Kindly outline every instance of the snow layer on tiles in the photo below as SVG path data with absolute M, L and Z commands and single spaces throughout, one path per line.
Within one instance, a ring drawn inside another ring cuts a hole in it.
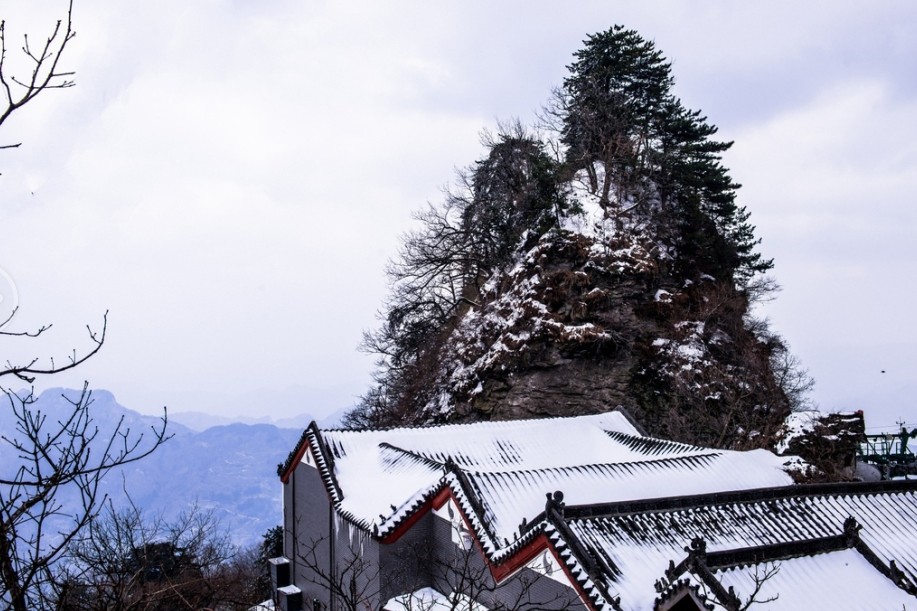
M 605 430 L 633 436 L 640 434 L 619 411 L 591 416 L 443 426 L 426 428 L 404 428 L 376 431 L 326 431 L 321 434 L 334 458 L 334 474 L 343 494 L 339 509 L 367 523 L 379 526 L 400 516 L 416 499 L 438 487 L 446 460 L 450 458 L 461 468 L 481 471 L 564 466 L 596 462 L 639 459 L 639 453 L 611 440 Z
M 643 512 L 569 521 L 568 525 L 580 541 L 596 555 L 609 559 L 620 572 L 609 585 L 614 594 L 621 596 L 624 609 L 650 609 L 657 594 L 653 585 L 662 575 L 670 560 L 677 563 L 686 557 L 685 547 L 695 536 L 706 540 L 708 553 L 840 535 L 845 518 L 853 516 L 862 527 L 860 538 L 887 565 L 892 559 L 911 581 L 917 577 L 917 545 L 913 537 L 900 535 L 911 531 L 917 520 L 917 495 L 913 491 L 883 494 L 803 495 L 763 500 L 705 505 L 676 510 Z M 774 608 L 794 608 L 778 604 Z M 832 608 L 815 604 L 814 608 Z
M 368 525 L 378 526 L 380 532 L 410 512 L 422 499 L 442 485 L 446 462 L 452 460 L 470 479 L 485 510 L 484 519 L 496 542 L 512 541 L 522 520 L 531 520 L 545 508 L 545 494 L 561 489 L 568 504 L 587 504 L 792 484 L 790 479 L 781 469 L 781 460 L 763 450 L 744 453 L 705 449 L 642 437 L 620 412 L 610 412 L 588 416 L 369 431 L 330 431 L 321 433 L 334 458 L 334 474 L 343 494 L 340 509 Z
M 759 602 L 774 598 L 773 602 L 761 607 L 775 610 L 790 609 L 830 609 L 836 611 L 883 611 L 913 608 L 917 605 L 915 598 L 898 587 L 873 567 L 860 553 L 853 549 L 782 560 L 776 562 L 717 571 L 714 576 L 727 588 L 732 587 L 744 602 L 754 592 L 756 571 L 759 579 L 767 568 L 776 568 L 777 572 L 764 582 L 755 598 Z
M 397 517 L 409 502 L 417 496 L 436 487 L 442 475 L 442 470 L 382 445 L 387 440 L 384 431 L 351 432 L 346 430 L 321 433 L 334 456 L 334 475 L 341 489 L 343 497 L 339 505 L 340 510 L 368 524 L 379 525 Z
M 599 462 L 639 460 L 640 456 L 637 452 L 613 441 L 605 431 L 611 431 L 639 435 L 632 425 L 618 411 L 591 416 L 491 423 L 483 423 L 428 429 L 425 434 L 400 437 L 390 443 L 441 463 L 450 457 L 461 469 L 483 472 L 578 465 Z
M 469 477 L 480 492 L 488 521 L 497 540 L 512 539 L 523 517 L 532 518 L 545 508 L 546 494 L 560 489 L 564 494 L 564 502 L 569 505 L 585 505 L 790 485 L 793 481 L 782 469 L 782 461 L 767 451 L 731 452 L 706 450 L 690 452 L 680 456 L 651 460 L 626 460 L 612 463 L 600 464 L 585 462 L 572 466 L 502 472 L 481 473 L 469 472 Z
M 450 611 L 457 609 L 472 611 L 488 611 L 489 608 L 461 594 L 455 593 L 447 596 L 432 588 L 428 587 L 390 599 L 383 607 L 383 611 Z

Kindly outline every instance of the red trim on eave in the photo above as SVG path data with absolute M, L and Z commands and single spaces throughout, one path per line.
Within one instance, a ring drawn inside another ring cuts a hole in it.
M 513 573 L 522 568 L 546 549 L 550 552 L 564 572 L 569 582 L 585 606 L 592 611 L 597 611 L 590 597 L 570 572 L 568 566 L 562 559 L 548 536 L 544 533 L 540 533 L 531 541 L 521 548 L 503 563 L 496 565 L 490 563 L 486 555 L 482 555 L 490 570 L 494 580 L 498 583 L 509 577 Z
M 546 535 L 542 535 L 548 540 L 547 548 L 552 554 L 566 575 L 568 580 L 579 594 L 580 598 L 589 609 L 593 611 L 597 611 L 597 607 L 593 603 L 591 598 L 585 591 L 579 582 L 571 574 L 567 565 L 562 559 L 554 546 L 547 537 Z
M 431 500 L 433 508 L 438 509 L 442 508 L 445 503 L 450 499 L 454 500 L 458 506 L 458 503 L 450 487 L 445 484 Z
M 439 509 L 450 497 L 454 498 L 450 488 L 444 485 L 435 495 L 429 498 L 415 509 L 407 518 L 392 531 L 380 539 L 380 542 L 384 544 L 390 544 L 394 543 L 404 535 L 414 525 L 432 509 Z
M 591 599 L 571 573 L 566 564 L 562 559 L 550 539 L 545 533 L 541 533 L 530 542 L 524 546 L 502 564 L 492 567 L 491 572 L 497 582 L 501 581 L 528 563 L 546 549 L 550 552 L 566 575 L 569 582 L 578 593 L 582 601 L 591 609 L 595 609 Z
M 390 544 L 394 543 L 410 530 L 418 521 L 428 513 L 431 508 L 431 500 L 429 499 L 414 510 L 399 526 L 379 541 L 385 544 Z
M 571 573 L 546 534 L 542 532 L 501 563 L 495 564 L 489 560 L 476 533 L 449 485 L 445 485 L 438 492 L 419 506 L 395 529 L 379 541 L 384 544 L 393 544 L 431 510 L 439 510 L 449 500 L 454 501 L 469 531 L 473 536 L 475 545 L 495 581 L 499 583 L 532 560 L 544 550 L 549 550 L 566 575 L 569 582 L 578 594 L 582 602 L 592 611 L 598 611 L 591 599 Z
M 307 437 L 297 450 L 288 468 L 280 478 L 282 483 L 286 484 L 292 474 L 301 462 L 307 451 L 311 453 L 313 463 L 312 467 L 320 471 L 319 464 L 315 451 L 311 447 L 310 439 Z M 329 494 L 329 498 L 331 498 L 331 492 L 326 490 Z
M 306 451 L 310 449 L 310 444 L 309 437 L 306 436 L 294 455 L 286 471 L 280 477 L 282 483 L 286 484 L 289 478 L 302 459 Z M 315 457 L 313 453 L 313 460 Z
M 541 552 L 549 546 L 550 541 L 544 533 L 540 533 L 531 541 L 525 545 L 509 558 L 502 563 L 495 565 L 491 565 L 491 571 L 492 575 L 497 582 L 501 581 L 509 575 L 519 569 L 533 559 Z M 562 562 L 558 563 L 563 566 Z

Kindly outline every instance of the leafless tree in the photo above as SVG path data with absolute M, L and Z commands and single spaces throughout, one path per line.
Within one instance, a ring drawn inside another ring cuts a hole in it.
M 811 395 L 815 385 L 815 380 L 811 376 L 798 357 L 794 353 L 790 352 L 786 342 L 781 340 L 779 347 L 771 354 L 771 367 L 778 384 L 783 391 L 793 411 L 802 411 L 816 407 Z
M 780 570 L 780 564 L 776 562 L 766 562 L 761 564 L 755 564 L 750 575 L 752 581 L 751 586 L 751 592 L 744 598 L 739 596 L 731 586 L 723 597 L 721 593 L 718 597 L 703 579 L 699 581 L 705 599 L 714 603 L 714 607 L 726 611 L 747 611 L 779 600 L 779 592 L 766 597 L 762 591 L 766 583 L 774 579 Z M 725 600 L 720 600 L 721 596 Z
M 376 387 L 364 396 L 360 406 L 349 414 L 344 424 L 359 426 L 387 426 L 425 419 L 424 408 L 440 391 L 438 377 L 443 368 L 450 334 L 470 309 L 479 309 L 483 302 L 481 292 L 487 280 L 509 263 L 517 253 L 530 247 L 529 234 L 540 234 L 557 225 L 559 213 L 568 205 L 556 183 L 557 167 L 540 138 L 517 122 L 502 125 L 496 134 L 483 134 L 482 142 L 489 154 L 459 173 L 453 186 L 447 190 L 441 203 L 431 204 L 413 216 L 420 228 L 403 236 L 398 256 L 386 267 L 391 291 L 380 317 L 381 327 L 364 335 L 362 349 L 377 356 Z
M 100 488 L 103 480 L 112 470 L 147 456 L 166 440 L 166 414 L 147 431 L 131 431 L 123 418 L 107 428 L 100 428 L 91 412 L 92 397 L 87 385 L 75 396 L 65 397 L 64 409 L 52 410 L 40 407 L 32 390 L 15 391 L 0 386 L 5 405 L 0 406 L 0 582 L 0 606 L 17 611 L 47 607 L 55 570 L 63 553 L 96 516 L 106 497 Z M 20 72 L 9 63 L 7 23 L 0 20 L 0 125 L 46 90 L 73 87 L 72 73 L 61 68 L 61 61 L 73 36 L 73 0 L 69 1 L 64 15 L 37 44 L 26 34 L 21 48 L 27 68 Z M 64 359 L 44 358 L 7 359 L 0 367 L 0 378 L 32 384 L 37 378 L 73 369 L 95 355 L 106 341 L 107 315 L 98 331 L 88 327 L 90 345 L 81 352 L 74 351 Z M 31 330 L 13 330 L 9 325 L 18 310 L 14 307 L 0 323 L 0 338 L 8 355 L 11 343 L 31 340 L 48 332 L 50 324 Z M 0 146 L 14 149 L 19 143 Z
M 765 584 L 776 576 L 780 569 L 779 563 L 771 562 L 760 565 L 755 565 L 752 576 L 753 582 L 753 587 L 752 591 L 739 608 L 739 611 L 746 611 L 754 605 L 762 605 L 777 601 L 779 598 L 779 594 L 775 594 L 771 596 L 764 598 L 762 594 L 762 589 Z
M 22 361 L 15 361 L 7 360 L 4 365 L 0 365 L 0 378 L 9 376 L 27 384 L 32 384 L 40 376 L 48 376 L 72 369 L 92 358 L 101 348 L 105 341 L 107 330 L 107 311 L 103 317 L 101 330 L 96 330 L 87 325 L 89 347 L 81 352 L 74 350 L 62 359 L 51 357 L 45 359 L 35 356 Z M 31 330 L 13 330 L 6 328 L 18 312 L 18 306 L 12 309 L 6 319 L 0 321 L 0 340 L 18 338 L 34 339 L 45 334 L 53 327 L 50 323 Z
M 428 611 L 432 608 L 454 611 L 473 611 L 482 607 L 478 603 L 496 611 L 566 611 L 583 608 L 573 590 L 566 591 L 562 586 L 544 588 L 543 580 L 550 579 L 540 572 L 524 568 L 503 581 L 495 581 L 478 547 L 473 544 L 467 533 L 461 533 L 469 545 L 454 544 L 452 549 L 432 549 L 432 543 L 425 541 L 405 546 L 396 554 L 398 567 L 383 575 L 379 566 L 357 549 L 349 548 L 339 549 L 334 571 L 330 570 L 327 555 L 329 539 L 323 538 L 313 539 L 299 546 L 295 561 L 311 575 L 312 583 L 331 594 L 335 611 L 365 611 L 370 603 L 383 595 L 384 581 L 396 581 L 409 591 L 398 598 L 405 611 Z M 410 593 L 432 585 L 434 589 L 450 590 L 446 600 L 437 602 L 414 597 Z
M 248 609 L 268 596 L 254 587 L 261 576 L 257 546 L 250 549 L 236 549 L 212 512 L 194 506 L 173 519 L 164 519 L 162 515 L 148 516 L 131 503 L 126 508 L 116 509 L 109 503 L 103 513 L 95 518 L 68 548 L 66 572 L 56 585 L 57 607 L 66 611 L 146 611 L 217 608 L 227 611 Z
M 29 67 L 23 74 L 10 73 L 7 54 L 8 44 L 5 20 L 0 20 L 0 90 L 3 94 L 0 103 L 0 127 L 15 112 L 30 102 L 42 92 L 51 89 L 62 89 L 74 86 L 72 78 L 75 72 L 62 70 L 60 62 L 69 43 L 75 36 L 72 19 L 73 3 L 69 1 L 65 17 L 59 20 L 44 40 L 35 44 L 25 33 L 21 49 Z M 21 143 L 0 145 L 0 149 L 19 147 Z
M 450 611 L 467 611 L 470 601 L 484 601 L 488 608 L 497 611 L 565 611 L 582 608 L 582 604 L 574 592 L 562 586 L 542 588 L 544 580 L 551 579 L 543 574 L 553 571 L 548 560 L 544 561 L 539 571 L 524 568 L 502 581 L 495 581 L 476 546 L 472 545 L 465 549 L 459 545 L 448 558 L 434 558 L 432 565 L 435 581 L 449 584 L 454 594 L 450 600 Z
M 62 410 L 43 410 L 35 405 L 38 398 L 30 391 L 5 391 L 6 405 L 0 413 L 0 453 L 3 457 L 0 467 L 0 603 L 16 611 L 40 608 L 47 602 L 58 561 L 68 547 L 94 519 L 105 500 L 101 487 L 103 479 L 114 469 L 141 459 L 152 452 L 167 439 L 165 414 L 150 430 L 138 433 L 125 425 L 124 417 L 104 431 L 93 421 L 91 393 L 86 385 L 76 397 L 64 396 L 65 404 Z
M 377 599 L 381 593 L 380 574 L 379 567 L 368 560 L 356 550 L 348 548 L 338 555 L 333 568 L 321 560 L 332 542 L 328 537 L 318 537 L 302 543 L 295 542 L 297 562 L 306 568 L 310 575 L 313 583 L 326 592 L 334 602 L 333 609 L 344 611 L 362 611 L 367 608 L 367 601 Z

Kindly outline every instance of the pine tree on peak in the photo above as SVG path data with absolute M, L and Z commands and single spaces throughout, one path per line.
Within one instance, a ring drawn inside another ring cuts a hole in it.
M 576 60 L 568 68 L 570 73 L 562 86 L 559 111 L 563 118 L 561 141 L 567 148 L 565 161 L 575 169 L 586 169 L 593 191 L 600 196 L 602 207 L 612 206 L 613 186 L 623 187 L 627 176 L 640 161 L 653 134 L 656 119 L 673 83 L 669 64 L 651 42 L 646 41 L 634 31 L 616 25 L 608 31 L 590 36 L 584 43 L 585 47 L 575 53 Z M 602 163 L 604 174 L 601 184 L 594 166 Z
M 690 278 L 703 274 L 742 283 L 754 275 L 769 270 L 773 263 L 754 252 L 756 241 L 746 211 L 735 204 L 737 185 L 720 162 L 723 154 L 733 143 L 714 140 L 717 129 L 699 111 L 688 110 L 672 92 L 671 65 L 653 43 L 644 39 L 636 32 L 619 25 L 587 38 L 584 48 L 577 52 L 559 94 L 555 113 L 561 117 L 560 140 L 566 148 L 567 175 L 583 169 L 588 174 L 591 189 L 610 216 L 635 218 L 651 222 L 658 240 L 677 254 L 677 269 Z

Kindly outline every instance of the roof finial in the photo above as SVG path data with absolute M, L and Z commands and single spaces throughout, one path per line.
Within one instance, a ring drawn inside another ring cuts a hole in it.
M 670 580 L 674 580 L 677 576 L 676 570 L 676 566 L 673 560 L 669 559 L 669 564 L 666 570 L 665 569 L 665 574 L 666 578 Z
M 706 563 L 706 541 L 700 536 L 692 538 L 688 547 L 687 545 L 684 549 L 688 554 L 689 561 L 692 565 L 696 565 L 697 563 L 704 564 Z
M 862 528 L 853 516 L 848 516 L 845 520 L 843 526 L 843 532 L 849 546 L 853 546 L 859 540 L 859 532 Z
M 557 513 L 563 518 L 565 505 L 564 500 L 564 496 L 563 492 L 558 490 L 553 493 L 546 493 L 546 505 L 545 509 L 546 513 L 552 511 Z

